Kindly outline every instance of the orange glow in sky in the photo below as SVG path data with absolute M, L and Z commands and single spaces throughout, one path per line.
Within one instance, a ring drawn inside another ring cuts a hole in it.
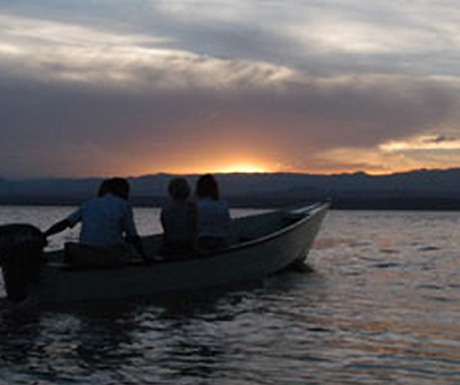
M 277 171 L 272 168 L 264 165 L 262 163 L 248 162 L 216 162 L 215 164 L 207 165 L 198 165 L 194 167 L 190 167 L 185 169 L 171 169 L 171 173 L 177 173 L 175 172 L 187 174 L 201 173 L 267 173 Z
M 127 161 L 125 164 L 126 168 L 122 170 L 118 167 L 118 174 L 123 175 L 139 175 L 154 174 L 160 172 L 184 175 L 190 174 L 221 173 L 269 173 L 281 171 L 280 164 L 276 162 L 261 158 L 257 158 L 253 156 L 247 157 L 235 158 L 224 155 L 220 157 L 212 155 L 202 160 L 199 156 L 189 156 L 185 157 L 179 161 L 174 160 L 170 161 L 163 159 L 162 162 L 152 162 L 149 158 L 139 159 L 131 163 Z
M 221 173 L 261 173 L 270 171 L 269 169 L 260 165 L 253 163 L 236 163 L 232 164 L 229 164 L 221 167 L 217 167 L 211 170 L 212 172 Z
M 156 165 L 156 169 L 159 167 L 161 172 L 185 174 L 221 173 L 267 173 L 279 171 L 279 165 L 278 163 L 261 158 L 257 158 L 253 156 L 245 157 L 233 157 L 226 154 L 218 155 L 213 154 L 205 159 L 199 159 L 199 157 L 192 156 L 188 157 L 187 161 L 166 163 L 163 165 Z M 152 168 L 149 172 L 153 172 Z

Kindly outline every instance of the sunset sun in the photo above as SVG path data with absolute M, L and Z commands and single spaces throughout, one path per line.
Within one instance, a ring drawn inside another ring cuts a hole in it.
M 258 173 L 269 172 L 269 170 L 265 167 L 252 163 L 236 163 L 232 164 L 229 164 L 215 169 L 214 172 L 221 173 Z

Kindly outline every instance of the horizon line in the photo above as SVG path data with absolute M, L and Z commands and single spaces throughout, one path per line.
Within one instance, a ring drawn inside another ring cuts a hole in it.
M 18 177 L 4 176 L 0 175 L 0 181 L 20 181 L 33 180 L 56 179 L 82 180 L 103 179 L 114 177 L 122 177 L 128 179 L 133 179 L 157 176 L 167 176 L 172 177 L 176 176 L 191 177 L 195 177 L 206 174 L 212 174 L 217 176 L 238 175 L 278 175 L 321 176 L 326 176 L 361 175 L 373 177 L 378 177 L 389 176 L 421 172 L 442 172 L 460 170 L 460 167 L 450 167 L 448 168 L 422 168 L 403 171 L 383 173 L 371 173 L 364 171 L 350 171 L 326 173 L 316 173 L 289 171 L 276 171 L 272 172 L 268 171 L 260 172 L 244 172 L 240 171 L 230 172 L 218 172 L 188 173 L 160 172 L 136 175 L 120 175 L 118 174 L 102 176 L 26 176 Z

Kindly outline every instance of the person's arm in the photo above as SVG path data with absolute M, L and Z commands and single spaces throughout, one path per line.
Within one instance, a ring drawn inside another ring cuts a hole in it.
M 161 210 L 160 215 L 160 222 L 162 226 L 163 231 L 165 232 L 166 230 L 166 226 L 167 226 L 166 222 L 165 211 L 166 210 L 164 206 Z
M 70 227 L 70 222 L 66 219 L 59 222 L 58 222 L 52 226 L 47 230 L 44 233 L 45 238 L 52 235 L 59 233 Z
M 166 210 L 168 209 L 165 207 L 164 206 L 161 210 L 160 217 L 160 222 L 162 227 L 163 233 L 162 235 L 164 244 L 168 243 L 167 238 L 168 240 L 168 224 Z
M 193 250 L 196 250 L 198 247 L 198 213 L 196 204 L 193 202 L 189 202 L 188 205 L 188 214 L 187 219 L 188 221 L 187 228 L 189 232 L 188 236 L 192 246 Z
M 126 240 L 127 240 L 128 243 L 132 244 L 135 249 L 142 258 L 143 259 L 145 263 L 149 264 L 153 261 L 150 257 L 148 257 L 144 250 L 141 239 L 138 235 L 134 235 L 136 236 L 127 236 Z
M 67 228 L 71 228 L 75 226 L 82 218 L 82 208 L 79 208 L 71 214 L 65 219 L 61 221 L 56 223 L 43 233 L 45 238 L 52 235 L 59 233 L 67 229 Z
M 230 210 L 226 201 L 225 204 L 225 227 L 229 238 L 232 238 L 234 234 L 233 221 L 230 214 Z
M 151 263 L 151 258 L 147 256 L 145 252 L 140 238 L 137 233 L 136 227 L 135 226 L 133 212 L 131 206 L 128 206 L 126 213 L 123 218 L 123 229 L 126 234 L 126 241 L 131 244 L 146 263 Z

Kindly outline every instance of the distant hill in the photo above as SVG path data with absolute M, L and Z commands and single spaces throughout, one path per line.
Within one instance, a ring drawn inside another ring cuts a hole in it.
M 330 175 L 321 175 L 292 173 L 218 174 L 216 176 L 220 184 L 222 196 L 234 206 L 247 207 L 273 207 L 294 204 L 311 200 L 323 200 L 330 199 L 334 208 L 355 209 L 460 209 L 460 168 L 440 170 L 420 170 L 408 172 L 374 176 L 362 172 Z M 17 204 L 76 205 L 94 196 L 102 179 L 98 178 L 75 179 L 69 178 L 48 178 L 16 180 L 0 178 L 0 204 Z M 158 206 L 165 200 L 167 183 L 174 176 L 167 174 L 157 174 L 128 178 L 132 191 L 131 195 L 134 205 L 145 206 Z M 193 186 L 198 175 L 185 176 Z

